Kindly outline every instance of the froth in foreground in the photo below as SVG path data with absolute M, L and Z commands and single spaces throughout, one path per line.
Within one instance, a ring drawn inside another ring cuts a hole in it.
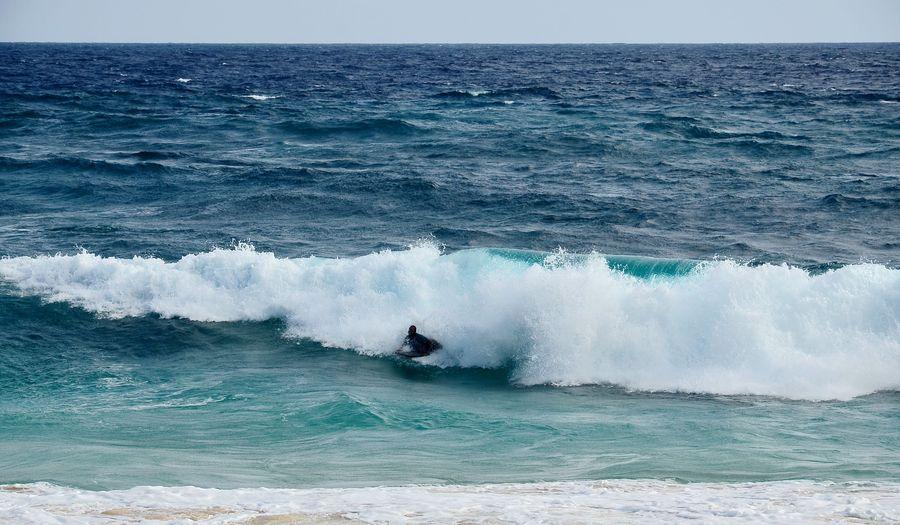
M 723 483 L 682 484 L 669 481 L 619 480 L 611 481 L 455 486 L 423 486 L 340 489 L 243 489 L 225 490 L 190 487 L 138 487 L 127 490 L 93 492 L 41 483 L 0 487 L 0 522 L 24 524 L 50 523 L 134 523 L 138 522 L 224 524 L 321 523 L 591 523 L 805 523 L 816 522 L 897 523 L 900 518 L 900 485 L 880 483 L 840 483 L 797 481 L 731 484 Z

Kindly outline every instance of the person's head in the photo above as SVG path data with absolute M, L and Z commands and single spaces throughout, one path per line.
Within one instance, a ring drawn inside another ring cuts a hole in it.
M 415 335 L 417 330 L 415 325 L 411 325 L 408 330 L 408 334 L 411 335 Z

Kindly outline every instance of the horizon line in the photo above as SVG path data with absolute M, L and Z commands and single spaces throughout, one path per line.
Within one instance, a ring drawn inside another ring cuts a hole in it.
M 736 41 L 674 42 L 654 42 L 650 41 L 634 42 L 474 42 L 344 42 L 337 41 L 319 42 L 257 42 L 243 41 L 221 42 L 187 41 L 64 41 L 42 40 L 0 40 L 0 44 L 73 44 L 96 45 L 286 45 L 330 45 L 339 46 L 362 45 L 378 46 L 447 45 L 474 46 L 478 45 L 497 46 L 522 46 L 526 45 L 539 46 L 570 45 L 681 45 L 817 45 L 828 44 L 841 45 L 864 44 L 898 44 L 900 41 Z

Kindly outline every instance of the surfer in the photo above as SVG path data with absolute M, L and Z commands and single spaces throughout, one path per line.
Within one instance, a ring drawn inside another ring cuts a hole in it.
M 414 358 L 426 356 L 441 348 L 441 344 L 434 340 L 417 333 L 416 325 L 411 325 L 408 330 L 408 333 L 401 346 L 396 352 L 396 354 L 405 357 Z

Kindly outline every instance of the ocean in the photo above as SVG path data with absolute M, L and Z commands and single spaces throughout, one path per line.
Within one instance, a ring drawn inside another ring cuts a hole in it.
M 897 523 L 900 511 L 900 44 L 808 45 L 146 45 L 0 44 L 0 523 L 593 523 L 731 523 L 838 522 Z M 443 345 L 439 352 L 412 362 L 392 356 L 411 324 Z

